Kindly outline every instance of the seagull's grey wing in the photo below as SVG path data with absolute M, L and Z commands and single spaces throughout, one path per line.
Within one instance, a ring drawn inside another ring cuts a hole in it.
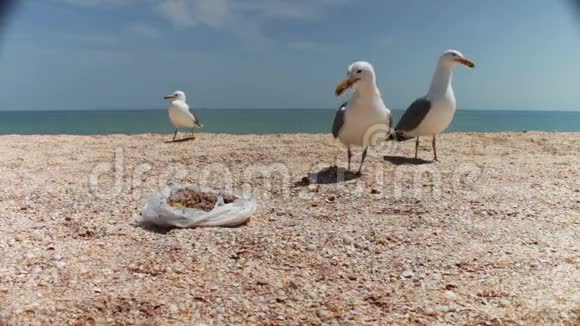
M 348 102 L 344 102 L 339 108 L 336 112 L 333 124 L 332 131 L 334 138 L 338 138 L 339 133 L 341 129 L 344 124 L 344 118 L 345 112 Z
M 190 106 L 189 108 L 189 112 L 191 113 L 195 120 L 194 124 L 198 127 L 202 127 L 203 126 L 200 121 L 196 114 L 194 112 Z
M 404 113 L 396 127 L 396 131 L 401 131 L 406 132 L 411 131 L 417 128 L 421 123 L 431 108 L 431 102 L 424 98 L 420 98 L 415 100 Z

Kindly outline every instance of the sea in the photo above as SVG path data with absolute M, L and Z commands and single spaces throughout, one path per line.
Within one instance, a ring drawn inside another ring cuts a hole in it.
M 115 134 L 170 133 L 174 130 L 169 122 L 166 110 L 97 110 L 87 111 L 0 111 L 0 134 L 67 134 L 82 135 Z M 335 110 L 327 109 L 197 109 L 196 114 L 204 126 L 197 132 L 240 134 L 316 133 L 330 133 Z M 566 132 L 580 132 L 580 111 L 517 111 L 495 110 L 459 110 L 447 132 L 512 132 L 535 131 Z M 395 124 L 402 114 L 403 110 L 393 110 Z

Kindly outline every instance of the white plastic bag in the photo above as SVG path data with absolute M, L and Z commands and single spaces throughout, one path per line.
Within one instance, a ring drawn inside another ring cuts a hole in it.
M 213 210 L 208 212 L 190 208 L 180 208 L 172 206 L 168 203 L 168 199 L 172 192 L 182 189 L 188 189 L 199 192 L 216 192 L 211 189 L 195 185 L 182 185 L 174 184 L 169 186 L 161 192 L 155 194 L 144 207 L 142 215 L 135 217 L 136 222 L 164 227 L 178 227 L 182 228 L 201 227 L 232 227 L 239 226 L 247 222 L 256 209 L 256 204 L 255 197 L 241 192 L 234 192 L 230 194 L 239 197 L 232 203 L 225 205 L 222 196 L 219 196 L 216 205 Z

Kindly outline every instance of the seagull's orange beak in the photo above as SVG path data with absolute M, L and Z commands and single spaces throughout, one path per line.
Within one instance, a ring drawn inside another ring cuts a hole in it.
M 473 68 L 475 67 L 475 63 L 470 60 L 465 58 L 457 58 L 456 61 L 468 67 Z
M 350 79 L 345 79 L 341 81 L 337 84 L 335 92 L 336 96 L 340 96 L 341 95 L 357 81 L 357 79 L 353 79 L 349 78 Z

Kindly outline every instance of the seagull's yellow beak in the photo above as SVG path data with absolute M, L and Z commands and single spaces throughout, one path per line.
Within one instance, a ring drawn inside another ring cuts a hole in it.
M 357 79 L 348 78 L 341 81 L 337 84 L 335 92 L 336 96 L 340 96 L 341 95 L 357 81 Z
M 176 98 L 172 95 L 168 95 L 163 97 L 165 98 L 163 99 L 172 99 Z
M 465 58 L 457 58 L 456 61 L 468 67 L 473 68 L 475 67 L 475 63 L 470 60 Z

